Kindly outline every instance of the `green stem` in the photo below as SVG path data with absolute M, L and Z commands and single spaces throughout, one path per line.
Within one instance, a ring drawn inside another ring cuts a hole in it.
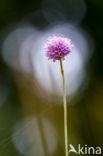
M 68 138 L 67 125 L 67 109 L 66 96 L 65 82 L 64 73 L 62 60 L 60 60 L 60 64 L 62 77 L 63 85 L 63 96 L 64 110 L 64 129 L 65 143 L 65 155 L 68 156 Z

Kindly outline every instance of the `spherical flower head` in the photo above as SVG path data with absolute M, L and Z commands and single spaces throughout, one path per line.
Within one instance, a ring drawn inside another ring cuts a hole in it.
M 65 56 L 67 55 L 71 52 L 73 45 L 71 42 L 71 40 L 62 36 L 53 36 L 49 38 L 48 39 L 46 45 L 45 44 L 46 56 L 49 58 L 47 59 L 51 59 L 55 62 L 56 60 L 60 60 L 60 59 L 64 60 Z

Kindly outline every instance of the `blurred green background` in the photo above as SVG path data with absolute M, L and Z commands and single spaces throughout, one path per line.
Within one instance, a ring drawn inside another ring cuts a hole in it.
M 30 24 L 34 27 L 40 31 L 45 31 L 43 30 L 49 28 L 47 27 L 53 23 L 60 22 L 62 23 L 69 22 L 73 23 L 73 25 L 78 26 L 90 35 L 92 39 L 94 48 L 90 60 L 86 63 L 85 68 L 87 72 L 87 76 L 78 90 L 75 96 L 72 97 L 72 100 L 68 101 L 68 131 L 69 135 L 68 137 L 69 143 L 73 144 L 76 149 L 78 144 L 91 146 L 95 147 L 98 146 L 103 147 L 103 0 L 85 0 L 82 5 L 81 0 L 74 0 L 69 2 L 69 0 L 60 1 L 56 0 L 54 1 L 32 0 L 26 1 L 28 0 L 0 0 L 0 156 L 50 156 L 64 156 L 64 145 L 63 122 L 63 111 L 62 98 L 56 97 L 56 95 L 47 94 L 43 88 L 39 88 L 40 83 L 36 81 L 35 77 L 32 72 L 28 74 L 24 71 L 20 70 L 16 70 L 7 64 L 3 56 L 3 45 L 6 38 L 11 31 L 15 30 L 18 25 L 21 26 L 26 24 Z M 8 56 L 8 58 L 13 56 L 6 55 Z M 81 88 L 85 85 L 84 89 Z M 9 46 L 5 48 L 10 48 Z

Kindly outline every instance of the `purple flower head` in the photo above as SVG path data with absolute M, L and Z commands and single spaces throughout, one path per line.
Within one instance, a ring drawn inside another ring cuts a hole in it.
M 71 40 L 62 36 L 55 36 L 55 35 L 51 37 L 47 40 L 46 46 L 45 44 L 46 56 L 49 58 L 47 59 L 52 59 L 53 61 L 60 60 L 60 59 L 64 60 L 64 57 L 70 53 L 72 49 L 73 45 L 71 42 Z

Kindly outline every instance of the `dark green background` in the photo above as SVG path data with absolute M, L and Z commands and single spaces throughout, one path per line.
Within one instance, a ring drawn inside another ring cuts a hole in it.
M 63 106 L 54 104 L 52 108 L 41 99 L 41 97 L 37 97 L 35 93 L 31 95 L 32 93 L 28 91 L 30 93 L 25 93 L 23 87 L 19 88 L 17 83 L 20 82 L 19 86 L 22 86 L 22 80 L 26 81 L 24 76 L 20 73 L 16 72 L 16 73 L 7 66 L 3 60 L 1 55 L 2 47 L 3 42 L 6 36 L 5 30 L 12 24 L 16 25 L 15 24 L 19 22 L 27 16 L 31 13 L 38 11 L 40 12 L 40 16 L 35 23 L 31 18 L 30 22 L 35 25 L 39 28 L 42 29 L 49 24 L 46 20 L 41 11 L 42 7 L 42 0 L 0 0 L 0 59 L 0 86 L 3 90 L 0 91 L 0 97 L 5 99 L 6 92 L 10 92 L 9 93 L 3 105 L 0 106 L 0 156 L 22 156 L 22 154 L 18 152 L 13 144 L 12 139 L 12 135 L 14 124 L 25 116 L 29 116 L 34 115 L 38 116 L 47 118 L 55 127 L 58 135 L 59 136 L 57 149 L 52 156 L 63 156 L 64 152 L 63 147 L 60 146 L 59 138 L 63 142 L 63 126 Z M 69 126 L 68 131 L 70 136 L 74 136 L 73 138 L 71 137 L 70 142 L 75 145 L 80 142 L 83 145 L 87 144 L 89 146 L 98 146 L 103 147 L 103 0 L 85 0 L 86 5 L 87 9 L 86 15 L 80 24 L 81 27 L 89 33 L 92 37 L 94 41 L 95 46 L 92 58 L 90 60 L 89 64 L 87 64 L 88 76 L 90 80 L 89 84 L 82 97 L 80 95 L 80 98 L 76 103 L 75 105 L 70 105 L 68 109 L 68 118 Z M 26 105 L 22 107 L 22 96 L 19 96 L 23 93 L 24 98 L 27 94 L 30 102 L 30 106 Z M 35 111 L 35 106 L 33 106 L 33 101 L 36 101 L 38 104 Z M 23 109 L 25 107 L 27 113 L 23 113 Z M 20 80 L 16 83 L 16 78 Z M 49 156 L 48 152 L 45 153 Z M 35 154 L 34 152 L 34 156 L 38 156 Z M 44 111 L 48 109 L 49 111 Z

